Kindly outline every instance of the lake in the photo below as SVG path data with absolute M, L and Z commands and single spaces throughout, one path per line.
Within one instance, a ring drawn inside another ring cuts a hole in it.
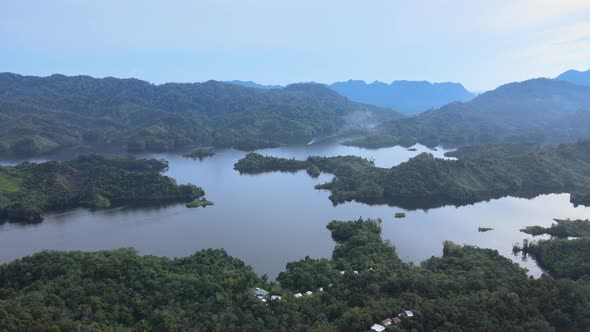
M 328 198 L 330 192 L 314 189 L 314 185 L 331 180 L 331 175 L 323 174 L 317 179 L 310 178 L 305 171 L 294 173 L 268 173 L 256 175 L 240 175 L 232 165 L 244 156 L 245 152 L 228 149 L 217 151 L 216 155 L 201 161 L 184 158 L 177 154 L 149 154 L 144 157 L 163 158 L 169 161 L 168 174 L 180 183 L 193 183 L 205 189 L 207 198 L 216 204 L 205 208 L 188 209 L 182 204 L 145 207 L 129 206 L 97 211 L 77 209 L 61 213 L 47 214 L 43 222 L 36 224 L 15 224 L 7 223 L 0 225 L 0 262 L 7 262 L 45 249 L 68 250 L 101 250 L 132 246 L 142 254 L 176 257 L 186 256 L 204 248 L 224 248 L 227 252 L 251 265 L 258 274 L 275 278 L 288 262 L 308 256 L 316 258 L 330 257 L 334 244 L 325 226 L 332 220 L 348 220 L 360 218 L 381 218 L 383 222 L 383 238 L 392 242 L 402 260 L 418 263 L 425 259 L 442 254 L 442 242 L 446 240 L 494 249 L 529 269 L 531 275 L 538 276 L 542 271 L 531 261 L 524 261 L 512 255 L 512 244 L 532 237 L 518 231 L 526 225 L 550 225 L 554 218 L 589 218 L 590 207 L 573 207 L 567 194 L 544 195 L 530 200 L 509 197 L 462 207 L 447 206 L 426 211 L 422 210 L 409 211 L 385 205 L 373 206 L 352 202 L 334 206 Z M 256 152 L 273 156 L 302 159 L 310 155 L 332 156 L 341 155 L 354 155 L 374 159 L 376 165 L 382 167 L 394 166 L 422 152 L 428 151 L 442 158 L 445 152 L 442 148 L 435 151 L 419 145 L 416 152 L 400 147 L 372 150 L 343 146 L 333 142 L 321 142 L 310 146 L 304 145 L 260 150 Z M 395 212 L 406 212 L 406 218 L 394 219 Z M 480 233 L 477 227 L 493 227 L 492 231 Z

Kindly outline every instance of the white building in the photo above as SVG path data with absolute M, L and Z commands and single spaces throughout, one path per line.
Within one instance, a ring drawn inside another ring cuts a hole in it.
M 374 324 L 371 328 L 371 330 L 379 332 L 385 331 L 383 330 L 387 329 L 383 326 L 379 324 Z

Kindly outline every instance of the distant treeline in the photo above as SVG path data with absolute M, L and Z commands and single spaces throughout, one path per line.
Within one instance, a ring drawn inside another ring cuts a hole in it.
M 393 331 L 559 331 L 586 330 L 590 328 L 590 284 L 582 279 L 575 281 L 544 276 L 538 279 L 529 279 L 525 270 L 493 250 L 444 243 L 442 257 L 432 257 L 418 266 L 402 262 L 391 244 L 381 239 L 381 223 L 377 220 L 358 220 L 349 222 L 333 221 L 328 226 L 336 245 L 331 259 L 315 259 L 308 257 L 289 264 L 274 283 L 256 276 L 250 267 L 220 250 L 204 250 L 184 258 L 172 259 L 139 255 L 131 249 L 124 249 L 91 253 L 46 251 L 0 266 L 0 330 L 5 331 L 352 331 L 368 331 L 372 325 L 388 318 L 395 318 L 387 329 Z M 268 291 L 263 301 L 251 293 L 256 287 Z M 401 314 L 408 309 L 412 315 Z
M 575 204 L 590 205 L 588 192 L 590 187 L 590 140 L 581 140 L 576 143 L 555 145 L 543 145 L 528 143 L 465 147 L 446 154 L 458 160 L 451 160 L 435 158 L 430 154 L 424 153 L 390 169 L 375 167 L 371 161 L 357 157 L 309 157 L 306 161 L 286 160 L 281 158 L 267 157 L 252 153 L 236 163 L 235 167 L 239 172 L 253 173 L 269 171 L 292 171 L 314 167 L 321 171 L 336 175 L 332 181 L 315 187 L 319 189 L 327 189 L 331 191 L 330 198 L 335 204 L 353 200 L 371 204 L 389 204 L 407 208 L 431 208 L 449 204 L 463 205 L 505 196 L 530 197 L 550 193 L 571 193 L 571 201 Z
M 191 184 L 178 185 L 175 180 L 162 174 L 168 167 L 167 160 L 139 159 L 132 157 L 111 158 L 95 155 L 84 155 L 74 160 L 61 162 L 53 161 L 38 163 L 25 162 L 15 166 L 0 167 L 0 221 L 8 219 L 12 221 L 37 221 L 41 219 L 44 212 L 74 207 L 104 208 L 114 204 L 151 201 L 190 201 L 204 196 L 204 190 Z

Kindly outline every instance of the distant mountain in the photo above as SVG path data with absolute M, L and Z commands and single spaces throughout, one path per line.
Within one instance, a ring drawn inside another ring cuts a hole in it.
M 387 119 L 398 118 L 403 116 L 391 110 L 353 102 L 321 84 L 296 84 L 275 90 L 263 90 L 215 81 L 200 83 L 171 83 L 156 85 L 141 80 L 110 78 L 99 79 L 87 76 L 74 76 L 54 75 L 47 77 L 24 76 L 8 73 L 0 73 L 0 155 L 23 156 L 38 155 L 62 148 L 85 148 L 91 151 L 106 147 L 126 149 L 132 152 L 174 150 L 196 145 L 250 149 L 286 144 L 305 143 L 317 136 L 333 135 L 342 131 L 367 127 Z
M 280 89 L 284 88 L 284 86 L 278 85 L 264 85 L 251 81 L 247 81 L 234 80 L 230 81 L 226 81 L 225 83 L 233 84 L 242 86 L 247 87 L 262 89 L 267 90 L 276 89 Z
M 371 147 L 393 145 L 412 140 L 432 146 L 441 145 L 452 147 L 464 145 L 506 142 L 569 142 L 590 137 L 590 87 L 581 86 L 558 80 L 542 79 L 534 79 L 522 82 L 506 84 L 494 90 L 484 93 L 465 103 L 454 103 L 407 118 L 389 121 L 376 128 L 375 134 L 349 143 L 356 145 Z
M 332 89 L 354 101 L 385 107 L 392 108 L 403 113 L 416 113 L 433 108 L 437 108 L 449 103 L 457 101 L 467 101 L 473 98 L 474 94 L 468 91 L 459 83 L 432 83 L 425 81 L 395 81 L 390 84 L 383 83 L 378 81 L 368 84 L 363 81 L 355 80 L 350 80 L 346 82 L 337 82 L 328 86 Z
M 590 86 L 590 70 L 583 72 L 575 70 L 568 70 L 557 77 L 554 79 L 558 80 L 567 81 L 574 84 L 586 86 Z

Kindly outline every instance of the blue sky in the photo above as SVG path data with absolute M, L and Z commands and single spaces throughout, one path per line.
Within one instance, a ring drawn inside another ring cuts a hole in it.
M 491 89 L 503 83 L 537 77 L 553 77 L 568 69 L 590 69 L 590 1 L 586 0 L 429 0 L 397 1 L 299 0 L 293 1 L 271 0 L 195 0 L 191 1 L 111 0 L 43 0 L 2 1 L 0 5 L 0 71 L 44 76 L 54 73 L 141 78 L 153 82 L 192 82 L 210 80 L 251 80 L 268 84 L 281 84 L 304 81 L 331 82 L 352 79 L 391 81 L 400 79 L 461 82 L 469 89 L 477 91 Z

